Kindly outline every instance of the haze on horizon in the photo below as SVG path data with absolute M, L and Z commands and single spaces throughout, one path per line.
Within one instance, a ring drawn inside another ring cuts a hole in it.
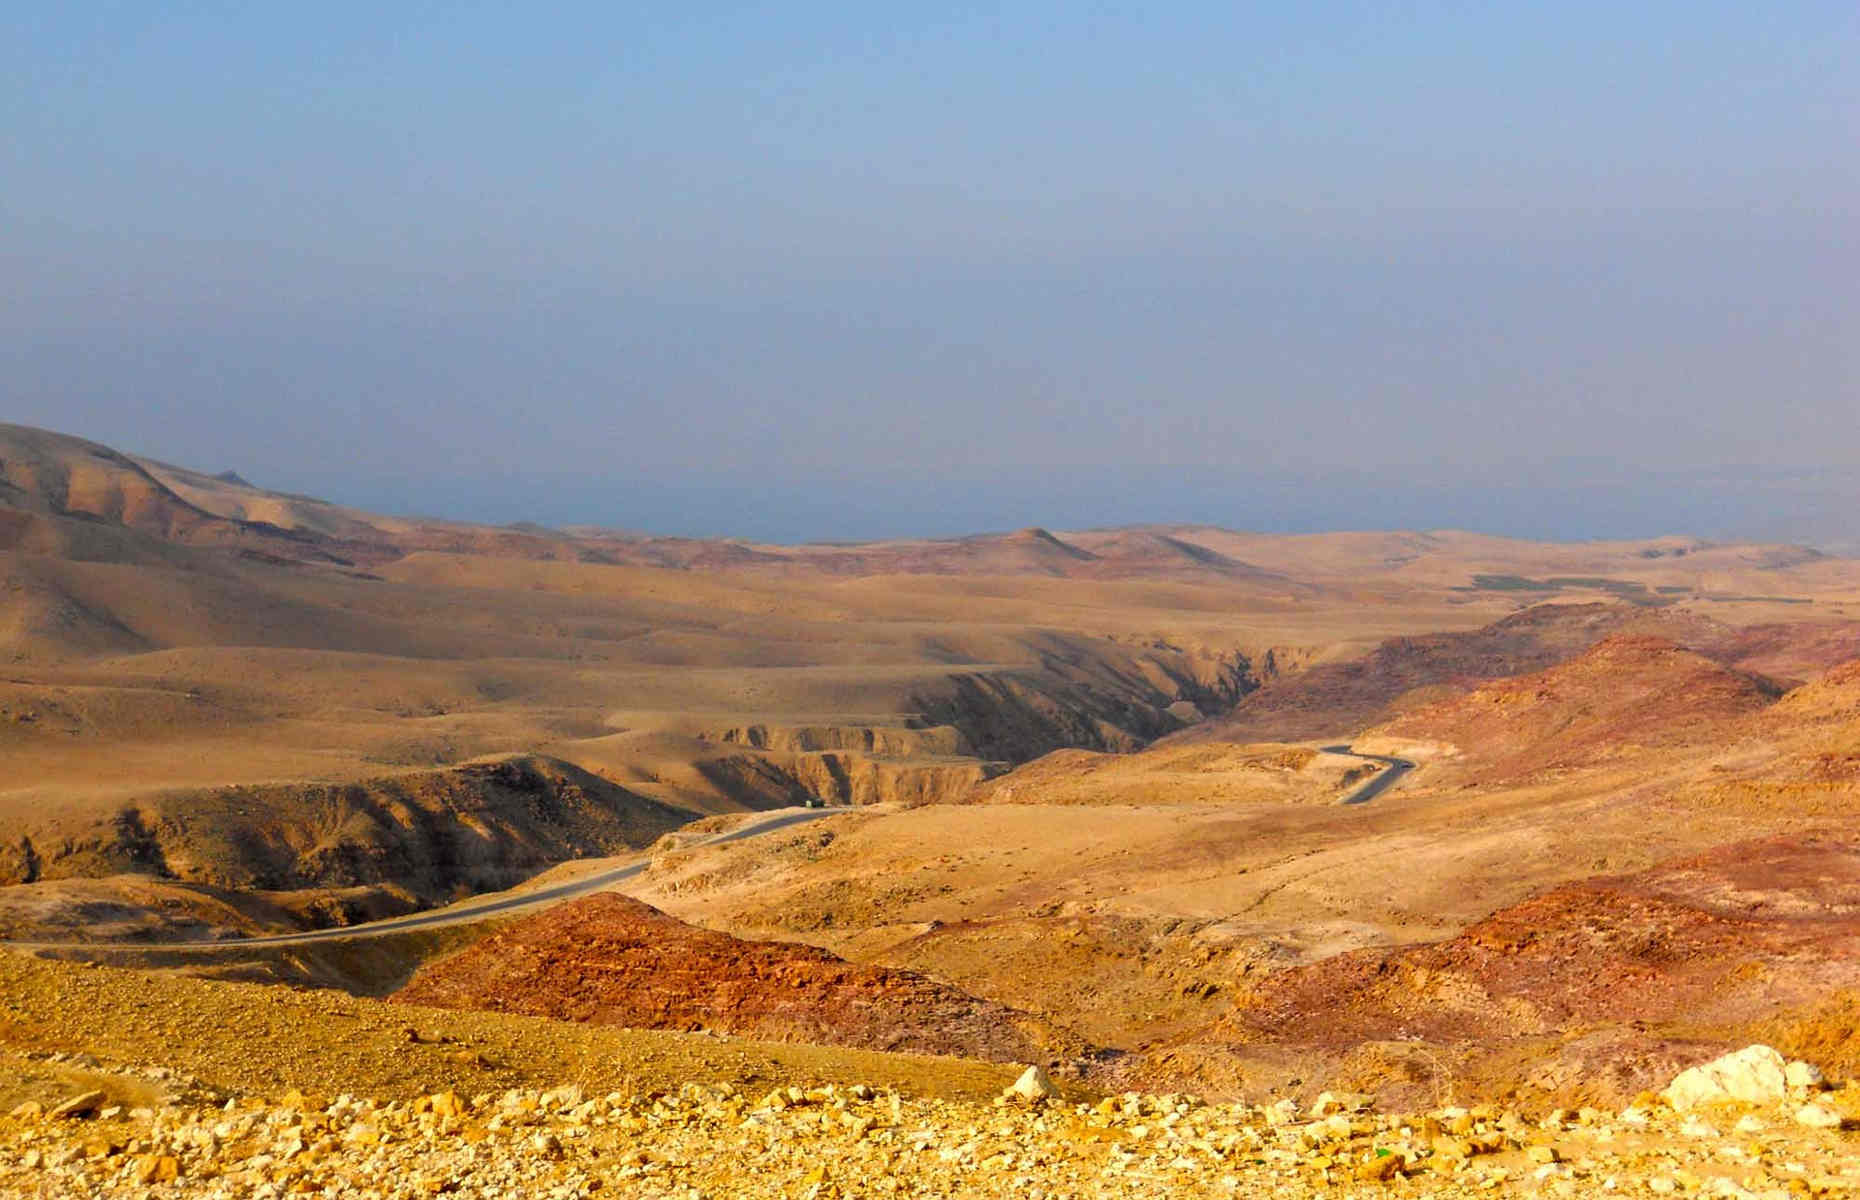
M 376 510 L 792 540 L 1177 520 L 1262 529 L 1454 527 L 1559 539 L 1691 531 L 1854 545 L 1849 515 L 1860 498 L 1859 12 L 1849 3 L 1576 4 L 1535 12 L 1453 5 L 890 6 L 565 4 L 544 15 L 517 5 L 40 5 L 13 15 L 0 46 L 0 417 Z

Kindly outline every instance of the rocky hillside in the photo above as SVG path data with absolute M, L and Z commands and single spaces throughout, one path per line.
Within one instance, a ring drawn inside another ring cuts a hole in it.
M 855 964 L 808 945 L 744 940 L 684 923 L 641 902 L 616 894 L 596 894 L 521 921 L 421 970 L 393 1000 L 430 1007 L 496 1011 L 634 1028 L 714 1031 L 766 1041 L 799 1041 L 893 1051 L 944 1054 L 1001 1062 L 1048 1061 L 1081 1053 L 1080 1039 L 1026 1013 L 964 994 L 916 972 Z
M 1207 1104 L 1193 1097 L 1131 1093 L 1090 1103 L 1007 1091 L 995 1104 L 930 1101 L 862 1083 L 766 1089 L 705 1081 L 656 1092 L 631 1089 L 596 1095 L 574 1083 L 468 1096 L 450 1090 L 397 1096 L 238 1096 L 216 1107 L 216 1094 L 164 1070 L 152 1078 L 113 1074 L 96 1080 L 110 1086 L 19 1103 L 0 1123 L 0 1184 L 22 1195 L 106 1197 L 270 1195 L 281 1189 L 367 1198 L 450 1194 L 468 1200 L 530 1194 L 577 1200 L 599 1195 L 838 1198 L 870 1195 L 1187 1197 L 1467 1197 L 1691 1194 L 1729 1198 L 1848 1194 L 1851 1137 L 1841 1133 L 1857 1100 L 1854 1089 L 1782 1088 L 1778 1097 L 1721 1104 L 1708 1118 L 1662 1105 L 1554 1113 L 1532 1121 L 1514 1110 L 1448 1105 L 1411 1113 L 1372 1110 L 1357 1095 L 1326 1096 L 1318 1104 Z M 118 1089 L 165 1096 L 161 1108 L 115 1101 Z M 1103 1182 L 1087 1193 L 1072 1190 L 1081 1177 Z
M 1222 740 L 1227 741 L 1300 740 L 1344 735 L 1387 720 L 1404 709 L 1496 679 L 1545 669 L 1575 656 L 1603 638 L 1626 629 L 1655 628 L 1676 632 L 1675 626 L 1703 629 L 1710 623 L 1618 604 L 1544 604 L 1523 610 L 1480 630 L 1388 639 L 1361 658 L 1320 664 L 1268 684 L 1243 698 L 1226 715 L 1180 736 L 1185 740 Z
M 425 906 L 468 892 L 506 888 L 564 859 L 617 854 L 644 847 L 695 815 L 642 797 L 565 763 L 531 756 L 510 756 L 441 770 L 405 773 L 348 784 L 284 784 L 169 792 L 120 808 L 95 813 L 18 815 L 0 829 L 0 882 L 11 884 L 134 873 L 243 892 L 286 893 L 305 890 L 349 890 L 346 903 L 370 907 L 353 889 L 391 890 L 410 905 Z
M 1266 744 L 1242 746 L 1217 742 L 1171 743 L 1130 754 L 1108 754 L 1079 750 L 1058 750 L 973 789 L 964 799 L 967 803 L 1065 805 L 1233 804 L 1271 802 L 1311 803 L 1336 802 L 1349 787 L 1377 769 L 1358 759 L 1321 752 L 1310 747 Z
M 1617 603 L 1546 603 L 1527 608 L 1479 630 L 1387 639 L 1363 656 L 1279 674 L 1272 664 L 1260 664 L 1259 687 L 1242 694 L 1222 716 L 1176 736 L 1180 740 L 1261 741 L 1334 737 L 1382 724 L 1418 707 L 1465 692 L 1491 681 L 1542 671 L 1572 659 L 1607 637 L 1637 635 L 1659 637 L 1730 668 L 1794 686 L 1860 654 L 1860 621 L 1824 620 L 1731 627 L 1688 610 L 1653 608 Z
M 958 1060 L 751 1042 L 382 1005 L 322 991 L 282 991 L 0 958 L 9 1018 L 0 1056 L 0 1194 L 114 1198 L 321 1195 L 373 1198 L 545 1196 L 569 1200 L 623 1196 L 852 1198 L 856 1196 L 1049 1197 L 1472 1197 L 1683 1196 L 1774 1198 L 1851 1195 L 1860 1089 L 1759 1044 L 1689 1068 L 1624 1108 L 1555 1109 L 1431 1101 L 1406 1110 L 1372 1106 L 1369 1097 L 1344 1092 L 1215 1104 L 1188 1095 L 1060 1089 L 1038 1074 Z
M 1781 690 L 1770 681 L 1730 669 L 1661 637 L 1618 634 L 1603 640 L 1578 657 L 1544 671 L 1488 683 L 1467 694 L 1419 708 L 1375 730 L 1379 741 L 1399 743 L 1409 740 L 1448 744 L 1467 760 L 1479 782 L 1492 783 L 1634 755 L 1645 747 L 1708 742 L 1730 722 L 1765 709 L 1777 699 Z
M 1497 912 L 1446 941 L 1414 947 L 1350 952 L 1278 973 L 1244 988 L 1230 1014 L 1179 1050 L 1160 1052 L 1155 1060 L 1208 1083 L 1223 1059 L 1244 1073 L 1265 1061 L 1301 1061 L 1301 1074 L 1329 1072 L 1398 1098 L 1448 1083 L 1473 1092 L 1499 1077 L 1546 1103 L 1622 1105 L 1689 1062 L 1761 1034 L 1846 1071 L 1860 1070 L 1860 1051 L 1828 1041 L 1829 1023 L 1851 1029 L 1854 994 L 1860 990 L 1860 840 L 1782 837 L 1732 845 L 1630 875 L 1599 877 L 1557 888 Z

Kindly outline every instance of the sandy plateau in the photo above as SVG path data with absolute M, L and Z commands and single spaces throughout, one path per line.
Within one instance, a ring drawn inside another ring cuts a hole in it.
M 1860 843 L 1860 564 L 1798 547 L 1668 539 L 1556 546 L 1444 531 L 1266 536 L 1198 526 L 1000 533 L 942 540 L 795 546 L 386 518 L 21 427 L 0 426 L 0 934 L 16 945 L 0 957 L 0 1190 L 23 1195 L 944 1195 L 1841 1194 L 1860 1186 Z M 1758 1090 L 1695 1106 L 1674 1077 L 1748 1046 L 1763 1047 Z M 1344 804 L 1380 767 L 1337 746 L 1417 764 L 1367 804 Z M 790 808 L 806 821 L 758 833 L 744 824 Z M 322 940 L 244 943 L 243 938 L 332 930 Z

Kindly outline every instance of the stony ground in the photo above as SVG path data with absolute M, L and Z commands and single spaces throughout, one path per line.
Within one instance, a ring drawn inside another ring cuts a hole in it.
M 806 1086 L 820 1079 L 862 1080 L 913 1094 L 986 1100 L 1014 1078 L 1014 1067 L 972 1060 L 797 1043 L 760 1042 L 710 1034 L 595 1026 L 508 1014 L 442 1011 L 370 1000 L 332 991 L 214 981 L 45 960 L 0 952 L 0 1114 L 25 1100 L 54 1101 L 62 1094 L 56 1080 L 26 1087 L 6 1061 L 10 1055 L 87 1054 L 109 1063 L 168 1068 L 228 1094 L 278 1095 L 294 1089 L 316 1094 L 407 1095 L 451 1089 L 465 1094 L 577 1084 L 595 1092 L 675 1089 L 685 1081 L 733 1080 L 742 1086 Z
M 958 1059 L 600 1027 L 504 1014 L 448 1013 L 321 992 L 205 981 L 0 955 L 0 1197 L 182 1196 L 741 1197 L 968 1196 L 1081 1197 L 1417 1195 L 1693 1195 L 1723 1197 L 1860 1194 L 1860 1087 L 1828 1088 L 1765 1049 L 1725 1086 L 1769 1089 L 1758 1104 L 1714 1107 L 1708 1092 L 1687 1092 L 1687 1113 L 1650 1094 L 1623 1109 L 1548 1112 L 1442 1108 L 1407 1115 L 1373 1110 L 1366 1095 L 1216 1105 L 1185 1096 L 1103 1095 L 1041 1083 L 1037 1100 L 1003 1094 L 1016 1070 Z
M 0 1119 L 0 1194 L 43 1197 L 522 1196 L 758 1197 L 951 1196 L 1077 1197 L 1431 1195 L 1791 1197 L 1860 1194 L 1860 1144 L 1838 1128 L 1860 1095 L 1796 1093 L 1779 1104 L 1675 1111 L 1653 1096 L 1620 1112 L 1555 1112 L 1536 1120 L 1484 1107 L 1395 1116 L 1366 1110 L 1366 1097 L 1323 1095 L 1306 1111 L 1289 1100 L 1265 1107 L 1205 1104 L 1192 1097 L 1125 1095 L 1080 1102 L 1006 1094 L 992 1102 L 924 1099 L 855 1084 L 749 1090 L 726 1082 L 589 1096 L 579 1087 L 385 1097 L 229 1096 L 159 1068 L 136 1070 L 55 1103 L 28 1100 Z M 24 1072 L 101 1067 L 88 1057 L 62 1055 L 14 1062 Z M 134 1108 L 111 1097 L 127 1085 L 147 1095 Z

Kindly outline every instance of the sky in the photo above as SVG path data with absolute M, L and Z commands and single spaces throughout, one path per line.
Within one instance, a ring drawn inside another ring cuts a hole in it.
M 1562 539 L 1689 533 L 1851 543 L 1860 482 L 1860 5 L 1831 3 L 1267 4 L 374 3 L 67 3 L 0 8 L 0 417 L 379 511 L 795 541 L 1171 521 L 1271 530 L 1445 526 Z

